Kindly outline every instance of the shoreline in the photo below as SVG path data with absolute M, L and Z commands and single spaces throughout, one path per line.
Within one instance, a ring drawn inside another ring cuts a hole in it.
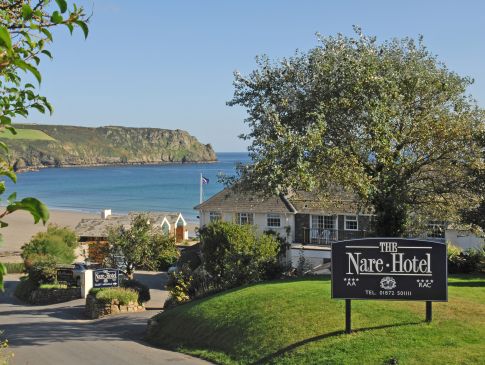
M 0 262 L 22 262 L 20 255 L 22 245 L 30 241 L 32 236 L 40 232 L 45 232 L 49 224 L 53 224 L 74 229 L 82 219 L 100 218 L 100 211 L 92 212 L 78 210 L 71 208 L 49 208 L 50 217 L 45 226 L 40 222 L 35 224 L 32 216 L 27 211 L 17 211 L 4 217 L 3 221 L 9 224 L 7 227 L 0 229 L 0 233 L 2 237 L 0 245 Z M 183 217 L 187 220 L 187 227 L 189 231 L 189 236 L 194 236 L 195 230 L 199 223 Z M 115 215 L 124 215 L 120 212 L 115 212 Z
M 49 165 L 40 165 L 30 166 L 22 168 L 15 170 L 15 173 L 35 172 L 42 169 L 59 168 L 80 168 L 103 167 L 121 167 L 144 166 L 155 166 L 172 165 L 195 164 L 208 164 L 220 162 L 217 158 L 216 160 L 192 161 L 165 161 L 143 162 L 116 162 L 106 163 L 84 164 L 71 164 Z

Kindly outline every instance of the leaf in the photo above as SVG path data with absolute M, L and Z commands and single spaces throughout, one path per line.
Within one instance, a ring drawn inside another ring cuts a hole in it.
M 67 26 L 69 30 L 71 35 L 72 35 L 74 28 L 74 26 L 70 23 L 66 23 L 65 25 Z
M 75 21 L 75 22 L 82 30 L 84 34 L 85 38 L 87 38 L 89 31 L 87 24 L 84 22 L 79 20 Z
M 17 131 L 16 131 L 15 127 L 8 125 L 6 125 L 5 128 L 6 129 L 10 131 L 13 135 L 17 135 Z M 16 112 L 19 114 L 20 114 L 22 113 Z
M 9 203 L 10 204 L 14 202 L 17 196 L 17 193 L 15 192 L 11 194 L 7 199 Z
M 5 176 L 9 178 L 15 183 L 16 183 L 17 179 L 15 172 L 14 172 L 10 170 L 0 170 L 0 175 L 1 175 Z
M 62 22 L 63 22 L 63 18 L 61 14 L 57 11 L 54 11 L 51 16 L 51 22 L 55 23 L 53 24 L 58 24 Z
M 56 0 L 57 5 L 58 5 L 61 12 L 61 13 L 65 13 L 67 10 L 67 4 L 66 0 Z
M 3 149 L 7 154 L 8 152 L 8 147 L 5 143 L 0 141 L 0 148 Z
M 41 75 L 37 68 L 31 65 L 32 64 L 25 63 L 25 68 L 32 73 L 39 83 L 40 85 L 41 81 Z
M 8 212 L 13 212 L 19 210 L 24 210 L 30 212 L 34 219 L 34 222 L 37 223 L 41 220 L 45 226 L 45 224 L 49 218 L 49 212 L 47 206 L 37 199 L 35 198 L 30 197 L 22 199 L 21 201 L 14 202 L 10 204 L 6 208 Z
M 33 104 L 30 106 L 38 110 L 39 112 L 44 113 L 45 113 L 45 107 L 37 103 Z
M 53 39 L 51 32 L 47 29 L 45 28 L 41 28 L 40 30 L 52 43 Z
M 43 50 L 40 52 L 46 55 L 51 59 L 53 58 L 50 52 L 50 51 L 47 50 Z
M 28 20 L 32 18 L 33 12 L 32 8 L 28 5 L 30 4 L 23 4 L 22 7 L 22 16 L 24 20 Z
M 7 274 L 7 271 L 6 266 L 2 263 L 0 263 L 0 291 L 4 291 L 3 277 Z
M 4 222 L 5 221 L 0 221 L 0 228 L 4 228 L 8 226 L 8 223 Z
M 0 47 L 7 48 L 5 49 L 11 50 L 12 48 L 12 44 L 9 32 L 8 31 L 5 27 L 1 26 L 0 27 Z

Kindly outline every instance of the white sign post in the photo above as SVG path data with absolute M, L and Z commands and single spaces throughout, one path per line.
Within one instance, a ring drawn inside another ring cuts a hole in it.
M 93 270 L 85 270 L 81 275 L 81 294 L 82 298 L 86 298 L 89 293 L 90 289 L 93 288 Z

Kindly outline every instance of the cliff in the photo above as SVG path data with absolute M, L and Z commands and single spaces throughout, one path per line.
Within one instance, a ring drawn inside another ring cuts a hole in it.
M 150 128 L 133 128 L 112 126 L 93 128 L 85 127 L 52 125 L 20 124 L 15 126 L 19 133 L 14 137 L 8 130 L 0 134 L 0 139 L 9 146 L 9 159 L 16 170 L 32 169 L 46 167 L 79 166 L 142 164 L 152 164 L 182 162 L 207 162 L 216 161 L 216 156 L 210 144 L 204 145 L 185 131 Z

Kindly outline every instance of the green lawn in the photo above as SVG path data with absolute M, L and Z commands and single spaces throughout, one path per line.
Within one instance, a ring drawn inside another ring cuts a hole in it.
M 25 140 L 50 140 L 54 141 L 55 139 L 51 137 L 47 134 L 41 130 L 29 129 L 16 129 L 17 133 L 16 135 L 12 134 L 11 132 L 7 130 L 0 132 L 0 138 L 6 139 Z
M 202 357 L 220 364 L 387 364 L 396 359 L 398 364 L 485 364 L 485 276 L 460 276 L 449 279 L 449 303 L 433 303 L 433 323 L 424 324 L 425 302 L 352 301 L 353 327 L 356 331 L 350 335 L 343 334 L 344 324 L 344 301 L 330 299 L 330 278 L 315 278 L 259 284 L 222 293 L 168 310 L 156 316 L 159 325 L 150 331 L 148 338 L 155 345 Z

